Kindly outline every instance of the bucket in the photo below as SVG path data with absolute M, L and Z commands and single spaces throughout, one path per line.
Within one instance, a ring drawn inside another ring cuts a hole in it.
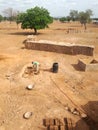
M 57 73 L 58 71 L 58 63 L 53 63 L 53 68 L 52 69 L 53 73 Z

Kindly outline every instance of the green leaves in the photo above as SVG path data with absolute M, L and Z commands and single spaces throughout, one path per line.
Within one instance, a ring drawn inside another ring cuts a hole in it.
M 62 22 L 66 22 L 67 20 L 67 18 L 65 17 L 61 17 L 59 20 Z
M 45 8 L 41 7 L 42 8 L 35 6 L 37 7 L 32 8 L 27 10 L 26 13 L 22 13 L 18 15 L 17 19 L 17 23 L 22 23 L 21 26 L 23 29 L 28 29 L 28 28 L 36 30 L 41 29 L 42 29 L 48 26 L 48 24 L 52 23 L 53 22 L 53 18 L 49 15 L 49 13 Z
M 79 13 L 79 19 L 82 24 L 88 23 L 90 20 L 91 15 L 92 17 L 92 11 L 89 9 L 84 12 L 85 11 L 83 11 Z
M 17 24 L 22 23 L 26 16 L 26 13 L 19 13 L 17 16 L 16 22 Z
M 3 19 L 3 16 L 1 14 L 0 17 L 0 23 Z
M 70 18 L 74 21 L 78 20 L 78 11 L 76 10 L 71 10 L 70 13 Z
M 80 23 L 84 25 L 84 26 L 86 30 L 86 23 L 89 23 L 91 20 L 90 16 L 91 17 L 93 15 L 92 10 L 89 9 L 84 12 L 85 11 L 83 11 L 79 13 L 79 19 Z

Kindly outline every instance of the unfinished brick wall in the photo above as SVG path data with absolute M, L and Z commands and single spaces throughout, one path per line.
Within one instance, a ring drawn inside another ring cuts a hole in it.
M 46 43 L 43 41 L 44 42 L 36 41 L 28 41 L 23 44 L 25 44 L 25 48 L 34 50 L 47 51 L 61 53 L 73 55 L 81 54 L 91 56 L 93 56 L 94 46 L 79 45 L 71 44 L 64 44 L 66 43 L 62 44 L 56 44 L 58 43 L 55 44 L 54 42 L 54 45 L 52 41 L 52 43 L 50 42 L 51 43 Z
M 91 61 L 89 59 L 89 62 L 86 62 L 85 58 L 83 61 L 83 59 L 79 59 L 78 61 L 78 65 L 81 70 L 86 71 L 98 71 L 98 63 L 90 63 Z M 88 60 L 88 59 L 87 58 L 87 60 Z

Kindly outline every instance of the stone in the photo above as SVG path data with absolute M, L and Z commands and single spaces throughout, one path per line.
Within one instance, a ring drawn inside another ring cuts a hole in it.
M 82 118 L 86 118 L 88 116 L 84 113 L 82 113 L 81 116 Z
M 70 108 L 67 106 L 64 108 L 68 111 L 70 111 Z
M 25 119 L 29 119 L 32 115 L 34 113 L 30 112 L 26 112 L 26 114 L 25 112 L 23 116 Z
M 26 87 L 28 90 L 32 90 L 34 88 L 34 84 L 30 84 Z

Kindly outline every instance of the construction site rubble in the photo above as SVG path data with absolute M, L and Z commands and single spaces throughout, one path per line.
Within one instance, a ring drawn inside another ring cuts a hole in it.
M 45 130 L 74 130 L 72 129 L 76 126 L 75 125 L 74 121 L 70 118 L 59 119 L 57 118 L 46 118 L 48 119 L 43 119 L 43 125 L 45 126 Z
M 78 108 L 69 107 L 67 104 L 65 107 L 65 110 L 73 114 L 73 115 L 77 115 L 80 116 L 80 112 L 76 109 Z

